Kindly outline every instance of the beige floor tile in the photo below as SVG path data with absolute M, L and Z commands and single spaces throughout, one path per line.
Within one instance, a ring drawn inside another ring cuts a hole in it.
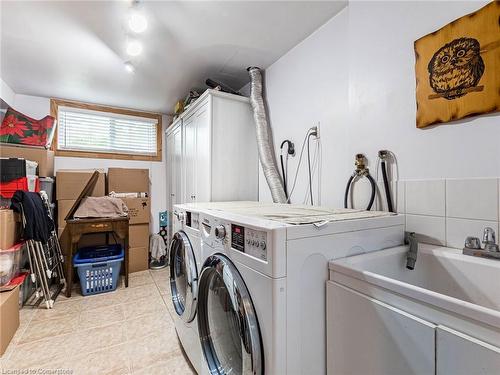
M 33 320 L 25 330 L 18 342 L 20 344 L 35 341 L 49 337 L 52 337 L 73 332 L 76 331 L 78 323 L 78 313 L 47 320 Z
M 40 367 L 45 364 L 62 359 L 67 355 L 67 350 L 73 336 L 69 334 L 49 338 L 37 341 L 15 346 L 10 356 L 9 361 L 19 368 L 36 367 Z
M 81 331 L 99 326 L 106 325 L 124 320 L 124 313 L 121 305 L 113 305 L 115 306 L 99 307 L 101 308 L 91 309 L 85 310 L 81 312 L 79 318 L 78 329 Z
M 193 370 L 188 362 L 184 357 L 180 349 L 171 353 L 163 360 L 149 367 L 132 372 L 135 375 L 161 375 L 180 374 L 187 375 L 191 374 L 195 375 L 196 374 Z
M 115 291 L 89 296 L 84 297 L 82 300 L 82 310 L 87 310 L 105 307 L 107 307 L 125 302 L 126 300 L 125 296 L 122 294 L 122 290 L 117 290 Z
M 169 332 L 175 338 L 175 329 L 174 324 L 167 310 L 163 309 L 155 312 L 131 319 L 124 322 L 125 327 L 128 340 L 137 340 L 143 337 L 161 332 Z
M 147 284 L 140 287 L 132 287 L 120 289 L 121 296 L 125 299 L 122 303 L 128 303 L 132 302 L 137 299 L 147 297 L 154 296 L 159 297 L 159 292 L 155 284 Z
M 160 294 L 136 299 L 132 302 L 121 305 L 125 315 L 125 319 L 129 319 L 158 311 L 165 311 L 165 306 L 162 300 Z
M 162 282 L 169 281 L 170 277 L 170 272 L 168 267 L 161 270 L 157 270 L 155 271 L 151 270 L 150 273 L 152 277 L 155 282 L 161 281 Z
M 131 372 L 130 365 L 130 360 L 126 344 L 122 344 L 93 352 L 87 353 L 75 358 L 73 362 L 72 366 L 76 374 L 94 375 L 103 375 L 128 374 Z
M 127 334 L 124 322 L 118 322 L 93 328 L 78 332 L 72 335 L 72 339 L 68 346 L 68 355 L 73 356 L 78 356 L 82 353 L 88 353 L 101 350 L 110 347 L 123 344 L 127 341 Z
M 144 271 L 135 273 L 129 275 L 129 288 L 132 287 L 132 288 L 149 284 L 154 284 L 153 278 L 151 276 L 149 272 L 150 271 Z
M 192 370 L 181 353 L 171 314 L 173 309 L 169 289 L 160 293 L 156 284 L 168 280 L 167 273 L 153 275 L 148 271 L 135 274 L 131 278 L 131 288 L 120 287 L 117 291 L 100 295 L 85 297 L 75 294 L 69 299 L 58 297 L 53 310 L 37 309 L 21 309 L 21 325 L 12 343 L 0 360 L 2 368 L 17 369 L 72 369 L 73 375 L 80 374 L 88 375 L 97 374 L 129 374 L 136 370 L 143 374 L 190 374 Z
M 163 360 L 171 354 L 171 353 L 179 350 L 178 340 L 175 334 L 175 329 L 173 335 L 171 329 L 167 332 L 161 332 L 148 336 L 143 337 L 137 340 L 129 341 L 128 344 L 129 355 L 132 363 L 132 370 L 135 371 L 140 369 L 149 367 Z
M 70 315 L 77 314 L 81 311 L 82 307 L 82 299 L 77 299 L 61 303 L 55 302 L 53 309 L 45 309 L 41 304 L 34 316 L 32 321 L 52 319 L 63 318 Z

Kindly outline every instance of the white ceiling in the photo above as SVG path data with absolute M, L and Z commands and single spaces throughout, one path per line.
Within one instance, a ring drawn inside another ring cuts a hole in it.
M 219 80 L 237 89 L 248 82 L 246 67 L 251 66 L 267 67 L 346 6 L 346 1 L 279 1 L 275 2 L 247 1 L 220 2 L 208 1 L 193 2 L 173 1 L 140 2 L 141 6 L 149 21 L 148 29 L 138 37 L 143 43 L 143 53 L 137 58 L 131 59 L 136 67 L 135 74 L 126 73 L 122 62 L 129 59 L 125 52 L 127 36 L 126 17 L 131 1 L 55 1 L 11 2 L 1 1 L 1 77 L 16 93 L 78 100 L 162 112 L 171 112 L 175 102 L 185 96 L 191 87 L 205 88 L 205 78 Z

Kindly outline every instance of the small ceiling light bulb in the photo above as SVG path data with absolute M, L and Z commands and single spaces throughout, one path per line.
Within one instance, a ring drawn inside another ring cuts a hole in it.
M 130 73 L 134 73 L 135 72 L 135 68 L 133 64 L 129 61 L 128 61 L 124 63 L 125 70 Z
M 128 25 L 131 30 L 132 31 L 136 33 L 140 33 L 144 32 L 147 28 L 148 24 L 146 17 L 141 13 L 136 10 L 135 10 L 131 12 L 131 13 L 128 20 Z
M 131 56 L 138 56 L 142 51 L 142 44 L 137 40 L 133 39 L 128 42 L 126 49 L 127 54 Z

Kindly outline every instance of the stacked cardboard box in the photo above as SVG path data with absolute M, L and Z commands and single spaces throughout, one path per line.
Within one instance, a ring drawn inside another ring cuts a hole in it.
M 69 247 L 69 240 L 67 232 L 65 229 L 66 223 L 65 218 L 83 189 L 86 185 L 94 172 L 94 170 L 58 170 L 56 174 L 56 194 L 58 213 L 58 234 L 64 254 Z M 83 236 L 79 243 L 79 247 L 100 245 L 106 243 L 106 234 L 91 234 Z M 105 196 L 105 172 L 100 170 L 100 174 L 96 184 L 90 196 Z
M 20 237 L 20 216 L 11 209 L 0 209 L 0 249 L 8 249 L 14 245 L 19 242 Z
M 17 146 L 13 146 L 2 144 L 0 148 L 0 157 L 11 158 L 22 158 L 28 160 L 34 161 L 38 163 L 38 173 L 39 177 L 54 177 L 54 151 L 48 150 L 41 148 L 27 147 Z
M 150 192 L 149 181 L 149 169 L 144 169 L 108 168 L 108 192 L 123 193 L 146 193 L 147 197 L 127 198 L 122 198 L 129 210 L 130 223 L 129 230 L 129 273 L 136 272 L 148 269 L 149 263 L 149 226 L 151 213 L 149 193 Z
M 17 285 L 13 290 L 0 293 L 0 357 L 4 354 L 8 346 L 16 332 L 20 324 L 19 313 L 19 288 Z

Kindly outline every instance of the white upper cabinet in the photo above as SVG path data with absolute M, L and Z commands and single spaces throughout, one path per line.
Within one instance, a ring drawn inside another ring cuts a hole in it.
M 229 94 L 213 90 L 207 90 L 197 101 L 190 106 L 172 126 L 178 126 L 182 133 L 182 158 L 167 157 L 167 175 L 170 180 L 167 186 L 176 186 L 176 192 L 182 199 L 171 200 L 170 212 L 174 203 L 183 203 L 217 201 L 258 200 L 258 155 L 252 110 L 248 98 Z M 174 148 L 168 138 L 176 133 L 170 127 L 167 133 L 167 148 Z M 182 177 L 176 172 L 177 168 L 182 171 Z M 167 150 L 168 156 L 171 151 Z

